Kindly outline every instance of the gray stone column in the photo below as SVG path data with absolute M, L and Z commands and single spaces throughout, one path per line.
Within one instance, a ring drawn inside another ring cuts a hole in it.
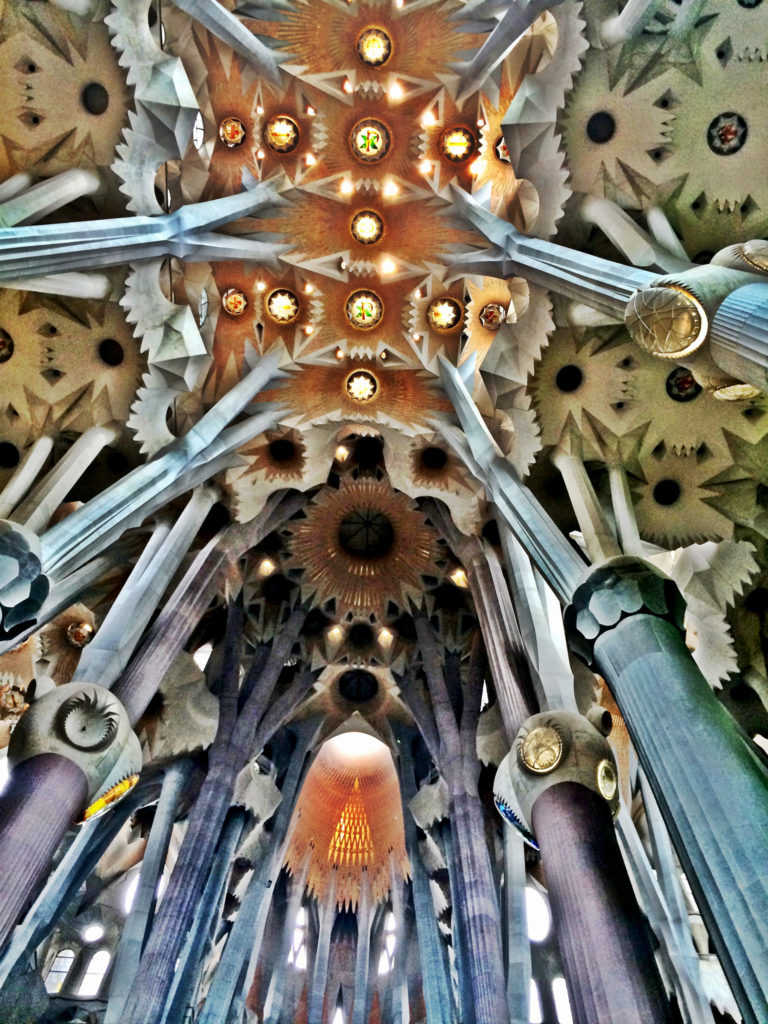
M 768 1017 L 768 849 L 768 775 L 764 763 L 723 706 L 717 701 L 686 647 L 682 625 L 683 602 L 674 583 L 646 563 L 622 557 L 597 568 L 577 590 L 565 619 L 581 652 L 606 678 L 623 716 L 745 1021 L 749 1024 L 762 1024 Z
M 172 763 L 166 768 L 162 787 L 140 869 L 138 885 L 130 912 L 123 928 L 115 960 L 111 971 L 108 1004 L 103 1024 L 119 1024 L 125 1003 L 132 987 L 139 965 L 143 945 L 152 922 L 158 886 L 165 863 L 172 830 L 176 816 L 178 800 L 189 772 L 190 761 Z

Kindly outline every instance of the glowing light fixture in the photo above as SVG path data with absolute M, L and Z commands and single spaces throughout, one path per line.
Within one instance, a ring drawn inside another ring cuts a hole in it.
M 222 306 L 225 312 L 234 317 L 240 316 L 246 311 L 248 304 L 246 297 L 243 292 L 235 288 L 230 288 L 225 291 L 222 296 Z
M 346 389 L 349 397 L 358 402 L 368 402 L 374 398 L 378 390 L 378 383 L 373 374 L 365 370 L 358 370 L 353 373 L 347 378 L 346 385 Z
M 373 292 L 361 290 L 352 293 L 347 301 L 346 308 L 347 319 L 354 327 L 364 330 L 368 330 L 377 326 L 383 315 L 383 306 L 380 298 Z
M 354 86 L 349 78 L 345 77 L 342 84 L 342 88 L 345 93 L 350 94 L 354 91 Z
M 348 458 L 350 453 L 348 448 L 343 445 L 338 445 L 335 451 L 335 457 L 336 461 L 343 463 Z
M 264 140 L 273 151 L 280 153 L 289 153 L 296 149 L 300 140 L 300 132 L 298 124 L 289 116 L 282 114 L 276 114 L 267 121 L 264 130 Z
M 385 258 L 382 262 L 381 266 L 381 270 L 383 275 L 387 275 L 395 273 L 397 269 L 397 264 L 393 260 L 389 258 Z
M 471 157 L 475 149 L 475 138 L 470 130 L 462 126 L 454 126 L 444 130 L 440 137 L 439 146 L 441 154 L 448 160 L 454 162 L 463 162 Z
M 432 110 L 428 110 L 423 113 L 421 120 L 422 127 L 430 127 L 434 126 L 437 122 L 436 117 Z
M 379 630 L 377 639 L 380 646 L 385 650 L 392 646 L 394 637 L 393 633 L 385 627 Z
M 363 162 L 374 162 L 383 158 L 388 152 L 391 140 L 389 130 L 381 121 L 369 117 L 356 123 L 350 134 L 349 141 L 350 147 L 354 155 Z
M 354 191 L 354 186 L 351 180 L 344 178 L 340 184 L 340 190 L 341 194 L 348 195 L 352 194 Z
M 246 130 L 244 125 L 239 118 L 232 116 L 228 116 L 222 120 L 219 126 L 219 139 L 229 148 L 235 148 L 241 145 L 245 139 L 246 135 Z
M 83 940 L 88 943 L 96 942 L 102 938 L 104 934 L 104 927 L 99 924 L 92 924 L 85 929 L 83 933 Z
M 274 562 L 268 558 L 264 558 L 259 564 L 258 569 L 258 574 L 263 577 L 266 577 L 274 573 L 276 566 Z
M 396 197 L 400 191 L 399 187 L 394 180 L 390 179 L 384 184 L 383 191 L 383 195 L 388 198 Z
M 427 308 L 427 319 L 430 326 L 439 332 L 449 332 L 458 328 L 461 324 L 463 309 L 461 303 L 449 296 L 443 296 L 433 300 Z
M 359 58 L 364 64 L 375 67 L 385 64 L 390 58 L 392 51 L 392 43 L 388 34 L 382 28 L 374 27 L 366 30 L 359 36 L 357 44 Z
M 290 291 L 286 289 L 278 289 L 271 292 L 267 299 L 266 306 L 267 312 L 271 319 L 276 322 L 285 324 L 295 321 L 299 312 L 299 305 L 297 297 Z
M 372 244 L 376 242 L 381 238 L 384 226 L 382 218 L 375 212 L 371 210 L 364 210 L 357 213 L 352 220 L 350 229 L 353 236 L 356 240 L 362 244 Z
M 449 578 L 457 587 L 464 588 L 469 588 L 469 582 L 465 570 L 459 566 L 449 574 Z
M 388 95 L 391 101 L 399 101 L 403 99 L 405 95 L 405 91 L 401 83 L 395 81 L 389 86 Z

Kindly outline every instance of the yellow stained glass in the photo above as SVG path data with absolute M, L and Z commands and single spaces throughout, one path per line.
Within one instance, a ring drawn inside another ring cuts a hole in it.
M 328 860 L 338 865 L 367 865 L 372 863 L 374 850 L 370 827 L 360 791 L 359 781 L 356 777 L 352 792 L 342 812 L 329 845 Z

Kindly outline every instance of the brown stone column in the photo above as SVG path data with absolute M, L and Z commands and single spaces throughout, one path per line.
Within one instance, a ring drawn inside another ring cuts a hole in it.
M 636 901 L 618 845 L 608 804 L 598 794 L 575 782 L 566 781 L 552 786 L 539 795 L 532 809 L 532 823 L 541 851 L 574 1020 L 578 1024 L 667 1024 L 672 1021 L 669 1005 L 655 962 L 649 929 Z

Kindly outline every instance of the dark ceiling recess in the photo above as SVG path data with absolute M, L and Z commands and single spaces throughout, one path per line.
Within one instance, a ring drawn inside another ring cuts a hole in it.
M 352 703 L 364 703 L 372 699 L 378 691 L 378 681 L 372 673 L 363 669 L 352 669 L 345 672 L 339 677 L 338 684 L 339 690 L 344 699 Z

